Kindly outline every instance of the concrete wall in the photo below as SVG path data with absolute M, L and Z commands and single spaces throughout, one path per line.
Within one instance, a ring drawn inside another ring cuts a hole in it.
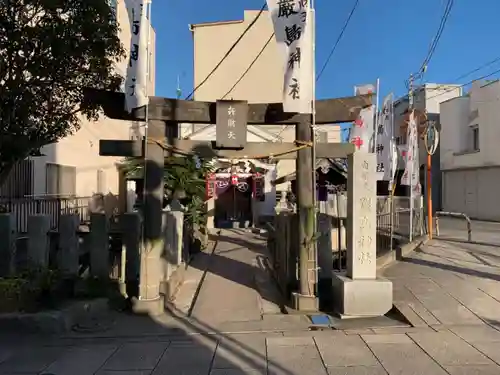
M 443 184 L 442 188 L 443 202 L 443 209 L 447 211 L 462 212 L 476 219 L 500 221 L 500 207 L 494 203 L 498 200 L 498 191 L 500 187 L 500 149 L 497 144 L 500 137 L 500 130 L 498 126 L 500 93 L 500 81 L 491 82 L 474 82 L 468 95 L 453 99 L 441 104 L 441 117 L 442 131 L 441 140 L 442 148 L 441 168 L 443 172 Z M 475 126 L 479 129 L 479 150 L 474 150 L 472 140 L 472 130 Z
M 464 168 L 500 166 L 500 149 L 497 144 L 500 137 L 500 128 L 497 121 L 500 116 L 499 102 L 500 98 L 500 80 L 490 83 L 474 82 L 467 96 L 462 97 L 447 101 L 441 105 L 442 116 L 442 134 L 443 156 L 441 160 L 441 169 L 446 170 Z M 473 126 L 477 126 L 479 130 L 479 150 L 472 150 L 472 132 Z
M 251 103 L 282 102 L 282 91 L 284 66 L 282 56 L 274 38 L 269 44 L 253 66 L 235 88 L 231 91 L 232 86 L 238 81 L 273 33 L 273 25 L 268 13 L 264 12 L 258 20 L 219 68 L 195 93 L 194 98 L 201 101 L 214 101 L 222 98 L 240 100 L 246 100 Z M 257 15 L 259 11 L 245 11 L 242 20 L 191 25 L 193 34 L 194 56 L 194 88 L 202 82 L 219 62 L 232 45 Z M 277 141 L 292 142 L 295 138 L 295 128 L 291 126 L 262 126 L 262 131 L 267 133 Z M 327 131 L 327 138 L 329 142 L 341 142 L 340 128 L 336 125 L 321 126 L 321 131 Z M 287 160 L 278 162 L 278 176 L 286 175 L 295 171 L 295 160 Z M 196 131 L 204 127 L 204 125 L 187 125 L 181 128 L 181 133 L 184 137 L 188 137 L 192 130 Z M 277 185 L 277 190 L 288 190 L 288 184 Z
M 140 124 L 134 122 L 113 120 L 103 116 L 96 122 L 90 122 L 82 117 L 81 129 L 74 134 L 65 138 L 54 144 L 48 145 L 41 150 L 44 156 L 33 158 L 35 163 L 34 190 L 33 195 L 43 195 L 47 194 L 46 185 L 46 164 L 50 163 L 74 167 L 76 171 L 76 189 L 75 194 L 79 196 L 90 196 L 95 193 L 100 192 L 106 194 L 110 193 L 116 195 L 118 191 L 118 176 L 116 165 L 122 158 L 99 156 L 99 139 L 128 139 L 139 136 L 141 132 Z M 118 0 L 117 5 L 117 18 L 120 28 L 120 37 L 127 54 L 130 49 L 130 29 L 129 20 L 124 0 Z M 155 89 L 155 46 L 156 36 L 152 26 L 150 34 L 151 39 L 150 48 L 151 55 L 150 76 L 148 91 L 150 95 L 154 95 Z M 128 59 L 126 58 L 116 64 L 116 69 L 125 77 Z

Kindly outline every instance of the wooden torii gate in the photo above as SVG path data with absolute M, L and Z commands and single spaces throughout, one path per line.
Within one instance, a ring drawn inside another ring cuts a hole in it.
M 144 121 L 148 118 L 148 142 L 131 140 L 100 140 L 100 156 L 145 157 L 144 230 L 145 250 L 141 258 L 141 270 L 149 270 L 140 274 L 138 309 L 153 312 L 163 308 L 159 293 L 160 268 L 163 245 L 161 237 L 163 186 L 164 153 L 188 154 L 195 153 L 203 158 L 251 159 L 252 155 L 271 154 L 275 160 L 296 159 L 298 223 L 299 242 L 299 266 L 300 290 L 294 297 L 294 307 L 301 311 L 309 311 L 317 309 L 317 300 L 314 294 L 315 281 L 310 272 L 315 272 L 316 263 L 313 252 L 315 210 L 313 206 L 313 195 L 315 191 L 315 182 L 313 178 L 313 169 L 311 141 L 311 115 L 284 113 L 281 103 L 248 104 L 247 124 L 266 125 L 287 125 L 296 126 L 296 142 L 289 143 L 249 142 L 240 150 L 217 149 L 214 142 L 177 139 L 178 123 L 216 124 L 216 103 L 210 102 L 189 101 L 158 97 L 150 97 L 147 116 L 145 107 L 138 108 L 131 113 L 124 111 L 125 97 L 123 93 L 89 90 L 86 98 L 102 106 L 105 115 L 113 119 L 136 121 Z M 352 122 L 358 118 L 360 110 L 372 104 L 372 95 L 357 96 L 316 101 L 316 125 Z M 354 152 L 355 146 L 348 143 L 317 143 L 315 147 L 316 158 L 343 158 Z

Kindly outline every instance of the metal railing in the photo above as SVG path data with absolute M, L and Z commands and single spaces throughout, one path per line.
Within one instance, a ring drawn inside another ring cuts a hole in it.
M 435 228 L 436 236 L 439 236 L 439 217 L 441 216 L 457 218 L 462 218 L 466 221 L 467 225 L 467 231 L 468 241 L 471 242 L 472 240 L 472 227 L 471 220 L 468 215 L 467 215 L 463 213 L 449 212 L 443 211 L 437 211 L 435 214 Z
M 15 228 L 18 233 L 27 233 L 28 217 L 31 215 L 42 214 L 50 216 L 51 224 L 51 229 L 58 229 L 59 217 L 64 214 L 75 214 L 79 216 L 81 222 L 86 222 L 90 220 L 90 206 L 96 197 L 53 197 L 31 198 L 4 198 L 0 197 L 0 212 L 5 213 L 13 213 L 15 220 Z
M 393 251 L 396 247 L 400 246 L 420 237 L 425 234 L 424 209 L 421 197 L 415 198 L 413 210 L 410 210 L 410 197 L 399 197 L 377 196 L 376 235 L 377 256 Z M 333 257 L 333 270 L 344 271 L 347 264 L 347 240 L 346 231 L 347 209 L 347 194 L 330 194 L 327 202 L 318 202 L 317 212 L 331 217 L 331 238 Z M 283 220 L 276 220 L 271 229 L 269 237 L 275 268 L 280 283 L 283 287 L 293 274 L 289 258 L 295 259 L 297 251 L 293 236 L 296 236 L 291 221 Z M 277 212 L 293 216 L 295 212 L 293 205 L 289 207 L 277 207 Z M 279 236 L 278 243 L 274 243 L 276 236 Z M 410 229 L 410 220 L 414 224 Z M 409 216 L 413 214 L 413 221 Z

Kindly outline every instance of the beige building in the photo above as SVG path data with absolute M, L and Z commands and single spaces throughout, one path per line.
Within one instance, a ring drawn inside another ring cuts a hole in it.
M 194 99 L 201 101 L 214 101 L 220 99 L 246 100 L 250 103 L 282 102 L 284 66 L 275 38 L 264 48 L 264 47 L 273 34 L 273 25 L 268 13 L 264 12 L 254 25 L 216 71 L 194 94 Z M 257 15 L 259 11 L 245 11 L 243 20 L 227 21 L 189 25 L 193 37 L 194 59 L 194 87 L 198 86 L 210 73 Z M 292 126 L 260 126 L 248 125 L 247 142 L 294 142 L 296 129 Z M 181 137 L 194 140 L 215 140 L 215 125 L 200 125 L 182 124 L 180 130 Z M 289 183 L 280 185 L 275 188 L 266 182 L 267 197 L 266 202 L 261 205 L 261 214 L 273 214 L 276 200 L 272 198 L 274 190 L 289 190 Z M 320 126 L 318 138 L 322 141 L 341 142 L 340 126 Z M 279 161 L 269 174 L 267 180 L 292 173 L 295 169 L 295 160 Z M 249 69 L 249 67 L 263 48 L 261 55 Z
M 414 108 L 427 114 L 428 120 L 434 122 L 438 130 L 441 130 L 440 109 L 440 103 L 456 97 L 460 96 L 462 92 L 461 85 L 446 84 L 427 83 L 415 89 L 414 98 Z M 405 113 L 407 112 L 409 103 L 407 95 L 395 101 L 394 106 L 395 136 L 397 143 L 401 145 L 406 143 Z M 441 146 L 439 146 L 432 158 L 432 175 L 433 187 L 432 191 L 433 209 L 438 210 L 442 208 L 441 197 L 441 171 L 440 167 L 441 153 Z M 421 138 L 419 141 L 419 163 L 421 167 L 420 181 L 421 181 L 424 193 L 425 193 L 424 183 L 426 176 L 426 169 L 422 169 L 422 166 L 426 165 L 427 154 L 424 143 Z M 404 169 L 404 163 L 402 157 L 399 157 L 398 164 L 398 169 Z
M 497 123 L 500 116 L 500 80 L 493 81 L 475 81 L 467 94 L 446 101 L 441 104 L 441 169 L 443 173 L 442 193 L 443 197 L 443 210 L 464 213 L 474 219 L 500 221 L 500 207 L 497 203 L 500 184 L 500 148 L 498 144 L 500 139 L 500 128 Z
M 24 184 L 21 196 L 69 196 L 88 197 L 98 193 L 118 195 L 118 178 L 117 165 L 121 158 L 99 156 L 99 139 L 130 139 L 140 134 L 140 125 L 136 123 L 114 120 L 102 116 L 98 122 L 92 122 L 82 119 L 81 129 L 74 134 L 65 138 L 54 144 L 45 146 L 41 151 L 44 156 L 31 158 L 30 174 L 24 173 L 31 179 L 30 184 L 20 181 Z M 120 26 L 120 37 L 127 53 L 130 46 L 130 28 L 128 15 L 124 0 L 117 0 L 116 5 L 117 20 Z M 148 95 L 154 95 L 155 89 L 155 32 L 151 26 L 151 39 Z M 125 76 L 128 61 L 126 58 L 117 64 L 116 69 Z

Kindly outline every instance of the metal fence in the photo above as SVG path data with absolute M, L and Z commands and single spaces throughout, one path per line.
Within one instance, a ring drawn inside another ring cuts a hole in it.
M 410 242 L 426 233 L 424 218 L 423 202 L 421 197 L 415 197 L 413 208 L 410 209 L 410 197 L 403 197 L 377 196 L 377 202 L 376 231 L 377 257 L 391 251 L 397 247 Z M 346 255 L 347 245 L 346 241 L 347 199 L 347 194 L 343 193 L 329 194 L 327 201 L 321 202 L 317 202 L 317 209 L 318 213 L 329 215 L 332 222 L 332 249 L 334 257 L 334 269 L 339 270 L 345 269 L 346 265 Z M 288 207 L 281 206 L 278 211 L 286 211 L 295 212 L 295 208 L 293 204 Z
M 38 214 L 50 215 L 51 229 L 58 229 L 59 217 L 64 214 L 75 214 L 79 216 L 81 222 L 87 222 L 90 218 L 90 208 L 95 197 L 63 197 L 21 198 L 4 198 L 0 197 L 0 212 L 4 213 L 8 212 L 14 214 L 16 229 L 18 233 L 27 233 L 28 216 Z

